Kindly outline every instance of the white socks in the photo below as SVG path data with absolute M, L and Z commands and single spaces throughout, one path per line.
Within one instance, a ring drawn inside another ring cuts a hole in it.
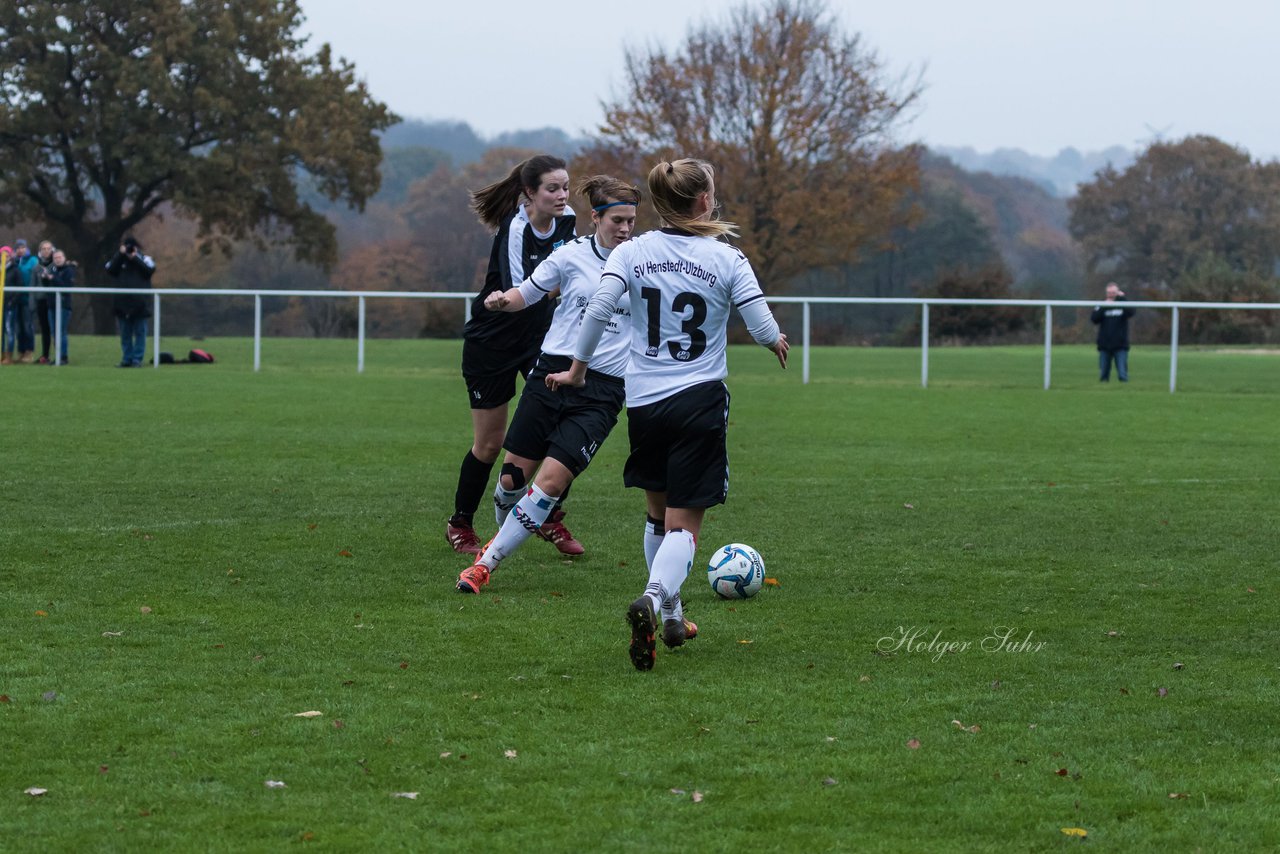
M 646 520 L 644 540 L 644 552 L 648 569 L 652 572 L 654 560 L 665 536 L 665 529 L 662 522 L 646 515 Z M 683 619 L 683 607 L 678 592 L 672 599 L 662 603 L 660 609 L 660 617 L 663 622 L 670 619 Z
M 656 611 L 661 609 L 665 620 L 668 612 L 674 616 L 678 613 L 682 618 L 682 609 L 678 612 L 680 587 L 691 569 L 695 550 L 695 542 L 692 534 L 684 530 L 674 530 L 666 533 L 655 555 L 650 568 L 649 581 L 644 592 L 652 599 Z
M 556 505 L 559 497 L 546 495 L 536 484 L 529 487 L 507 516 L 496 536 L 486 549 L 480 561 L 492 571 L 507 556 L 511 554 L 545 522 Z
M 502 485 L 502 478 L 499 476 L 493 495 L 495 510 L 495 520 L 499 529 L 503 526 L 511 510 L 527 491 L 527 487 L 511 490 L 505 490 Z

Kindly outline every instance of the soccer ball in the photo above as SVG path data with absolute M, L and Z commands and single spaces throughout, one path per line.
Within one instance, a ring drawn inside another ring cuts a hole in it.
M 713 590 L 721 597 L 727 599 L 746 599 L 756 594 L 763 585 L 765 570 L 763 560 L 755 549 L 747 545 L 735 543 L 721 547 L 712 555 L 707 570 L 708 580 Z

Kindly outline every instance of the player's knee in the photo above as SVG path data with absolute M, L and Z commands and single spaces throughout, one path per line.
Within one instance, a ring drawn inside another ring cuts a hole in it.
M 519 466 L 512 463 L 504 463 L 501 469 L 500 478 L 504 489 L 510 491 L 521 489 L 526 485 L 526 478 L 523 471 Z

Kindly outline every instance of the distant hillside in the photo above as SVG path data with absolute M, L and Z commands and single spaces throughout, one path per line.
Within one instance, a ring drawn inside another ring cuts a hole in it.
M 454 121 L 433 121 L 410 119 L 389 128 L 382 136 L 383 148 L 389 150 L 407 148 L 431 148 L 448 154 L 454 165 L 458 166 L 478 160 L 489 147 L 525 148 L 563 156 L 571 156 L 586 145 L 586 140 L 571 137 L 562 130 L 552 127 L 504 132 L 486 141 L 466 123 Z
M 995 174 L 989 171 L 969 171 L 939 152 L 929 152 L 921 159 L 926 186 L 959 192 L 968 208 L 973 211 L 985 226 L 1020 291 L 1053 298 L 1079 298 L 1083 284 L 1082 264 L 1077 246 L 1066 229 L 1069 214 L 1065 198 L 1053 193 L 1041 182 L 1026 178 Z
M 1075 195 L 1077 184 L 1090 182 L 1098 170 L 1109 164 L 1121 171 L 1134 160 L 1135 153 L 1117 145 L 1103 151 L 1082 153 L 1073 147 L 1065 148 L 1052 158 L 1029 154 L 1019 149 L 1002 148 L 988 153 L 980 153 L 969 147 L 953 147 L 939 146 L 930 150 L 948 158 L 963 169 L 973 172 L 985 171 L 995 175 L 1021 177 L 1041 185 L 1057 196 L 1065 198 Z

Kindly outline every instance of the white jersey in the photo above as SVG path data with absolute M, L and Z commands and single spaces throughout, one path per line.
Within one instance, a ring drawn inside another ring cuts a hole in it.
M 648 232 L 621 245 L 611 254 L 587 314 L 598 322 L 609 316 L 604 312 L 625 297 L 632 313 L 631 360 L 626 374 L 627 406 L 632 407 L 653 403 L 700 383 L 726 378 L 726 329 L 731 305 L 738 307 L 754 340 L 768 347 L 777 342 L 779 330 L 748 260 L 739 250 L 716 239 L 666 229 Z M 575 356 L 595 368 L 595 358 L 590 356 L 590 336 L 586 323 Z
M 527 307 L 545 298 L 558 288 L 560 292 L 560 301 L 554 312 L 552 323 L 542 343 L 541 351 L 552 355 L 573 356 L 585 309 L 598 288 L 601 274 L 612 251 L 598 245 L 591 235 L 578 238 L 556 249 L 519 287 Z M 609 320 L 590 366 L 592 370 L 620 378 L 625 376 L 630 356 L 630 311 L 626 305 L 619 305 Z

